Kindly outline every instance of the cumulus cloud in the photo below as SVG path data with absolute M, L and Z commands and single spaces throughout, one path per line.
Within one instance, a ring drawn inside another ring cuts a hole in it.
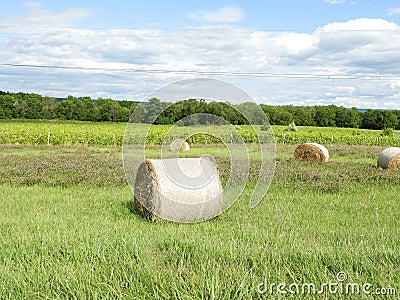
M 333 63 L 337 61 L 337 65 L 341 65 L 342 70 L 349 74 L 371 74 L 394 75 L 398 72 L 400 65 L 396 60 L 399 57 L 396 49 L 399 47 L 400 41 L 398 37 L 400 33 L 400 27 L 395 23 L 380 19 L 367 19 L 363 18 L 341 23 L 332 23 L 317 29 L 313 34 L 319 38 L 319 58 L 328 63 Z
M 316 103 L 363 107 L 387 107 L 399 104 L 400 84 L 399 72 L 400 68 L 400 29 L 398 24 L 381 19 L 357 19 L 346 22 L 326 24 L 311 33 L 273 32 L 228 25 L 200 26 L 165 30 L 159 29 L 93 29 L 72 27 L 85 16 L 67 18 L 71 11 L 50 12 L 35 4 L 29 4 L 28 16 L 34 15 L 33 11 L 48 15 L 51 20 L 61 16 L 70 27 L 61 29 L 59 25 L 54 28 L 19 28 L 22 32 L 13 32 L 0 27 L 0 33 L 5 33 L 0 38 L 0 90 L 34 92 L 51 96 L 63 97 L 68 95 L 140 100 L 159 87 L 172 81 L 198 76 L 223 79 L 238 85 L 246 90 L 260 102 L 276 104 L 312 105 Z M 39 67 L 14 67 L 1 65 L 5 63 L 35 65 Z M 59 66 L 68 68 L 44 68 L 38 66 Z
M 393 7 L 395 8 L 390 8 L 388 12 L 391 16 L 392 15 L 400 14 L 400 7 Z
M 326 32 L 347 31 L 370 31 L 389 30 L 398 29 L 398 25 L 395 23 L 387 21 L 383 19 L 378 19 L 360 18 L 358 19 L 350 20 L 346 22 L 335 22 L 328 24 L 324 26 L 320 29 Z
M 287 50 L 289 54 L 295 55 L 306 52 L 315 50 L 318 43 L 318 37 L 309 34 L 293 33 L 284 33 L 276 38 L 275 45 L 278 47 L 282 47 Z
M 234 6 L 226 6 L 228 7 L 223 7 L 219 9 L 211 11 L 204 11 L 189 13 L 186 17 L 206 22 L 215 23 L 233 23 L 242 21 L 246 18 L 241 8 Z

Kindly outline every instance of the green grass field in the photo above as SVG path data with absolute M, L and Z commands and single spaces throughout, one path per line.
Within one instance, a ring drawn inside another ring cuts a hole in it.
M 376 157 L 384 147 L 356 145 L 328 145 L 332 159 L 326 164 L 298 163 L 291 158 L 295 144 L 278 144 L 276 172 L 268 193 L 262 202 L 252 210 L 248 209 L 249 189 L 244 190 L 238 201 L 219 218 L 196 224 L 180 224 L 165 222 L 150 223 L 132 211 L 132 193 L 126 184 L 121 159 L 121 148 L 117 146 L 84 145 L 0 145 L 0 299 L 276 299 L 397 299 L 400 292 L 400 173 L 376 168 Z M 326 289 L 322 294 L 281 294 L 276 290 L 279 283 L 296 284 L 315 283 L 318 290 L 323 283 L 337 283 L 341 271 L 348 277 L 341 283 L 369 284 L 373 287 L 368 294 L 329 293 Z M 225 163 L 227 153 L 219 144 L 209 153 L 215 155 L 222 177 L 229 171 L 229 165 Z M 275 284 L 272 293 L 259 294 L 257 286 Z M 211 147 L 196 145 L 191 152 L 193 156 L 201 155 Z M 386 293 L 397 291 L 396 295 L 377 296 L 373 294 L 380 288 L 387 288 Z M 259 159 L 255 151 L 249 154 L 253 160 Z

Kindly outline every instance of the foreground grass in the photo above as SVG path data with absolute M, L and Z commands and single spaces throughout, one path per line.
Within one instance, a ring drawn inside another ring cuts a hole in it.
M 120 297 L 142 299 L 196 299 L 207 298 L 230 299 L 235 298 L 250 299 L 258 296 L 256 287 L 261 282 L 314 283 L 333 282 L 338 272 L 346 272 L 349 282 L 370 283 L 377 287 L 399 287 L 400 277 L 400 264 L 398 188 L 387 190 L 384 198 L 379 191 L 369 191 L 369 195 L 344 193 L 319 195 L 314 192 L 296 192 L 273 186 L 266 200 L 251 212 L 243 199 L 218 219 L 198 224 L 149 223 L 132 212 L 128 202 L 132 195 L 126 187 L 108 188 L 76 186 L 67 188 L 46 186 L 22 186 L 3 184 L 0 188 L 1 251 L 0 256 L 0 298 L 27 299 L 41 298 L 74 299 Z
M 2 146 L 0 197 L 0 299 L 107 299 L 114 298 L 137 299 L 252 299 L 284 296 L 277 293 L 260 295 L 257 291 L 258 283 L 315 283 L 318 287 L 325 282 L 337 282 L 336 276 L 340 271 L 347 274 L 347 282 L 363 284 L 369 283 L 376 287 L 393 287 L 400 291 L 400 213 L 398 200 L 400 177 L 397 172 L 386 172 L 375 168 L 373 155 L 379 148 L 336 146 L 332 161 L 327 164 L 300 164 L 290 159 L 291 146 L 278 145 L 278 163 L 275 177 L 266 198 L 253 210 L 248 210 L 247 203 L 251 190 L 245 190 L 236 204 L 219 218 L 198 224 L 150 223 L 131 211 L 132 194 L 123 181 L 120 164 L 114 165 L 122 153 L 116 148 L 79 148 L 37 147 Z M 12 161 L 25 170 L 12 180 L 6 180 L 2 175 L 15 171 Z M 341 296 L 324 293 L 310 297 L 328 299 Z M 50 167 L 44 168 L 40 162 L 49 162 L 51 157 L 55 158 Z M 375 297 L 360 294 L 349 297 L 354 299 Z M 68 170 L 68 176 L 57 175 L 59 169 Z M 351 159 L 357 149 L 361 159 Z M 97 179 L 90 178 L 89 174 L 103 174 Z M 308 295 L 296 295 L 300 300 Z M 85 157 L 84 163 L 78 164 Z

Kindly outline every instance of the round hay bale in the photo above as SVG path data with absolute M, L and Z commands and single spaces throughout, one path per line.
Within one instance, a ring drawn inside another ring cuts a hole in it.
M 384 169 L 396 170 L 400 170 L 400 148 L 398 147 L 389 147 L 384 150 L 379 154 L 377 163 L 378 167 L 380 167 Z
M 323 162 L 327 162 L 329 158 L 329 151 L 322 145 L 315 143 L 305 143 L 300 145 L 295 149 L 294 154 L 294 158 L 298 161 Z
M 223 190 L 215 162 L 207 157 L 199 158 L 181 158 L 159 159 L 150 159 L 143 162 L 139 167 L 135 181 L 134 194 L 134 207 L 140 214 L 152 220 L 158 219 L 179 222 L 187 222 L 202 221 L 220 215 L 223 209 L 222 200 Z
M 172 141 L 170 145 L 170 149 L 172 152 L 185 151 L 191 150 L 190 149 L 189 144 L 184 140 L 180 139 L 176 139 Z

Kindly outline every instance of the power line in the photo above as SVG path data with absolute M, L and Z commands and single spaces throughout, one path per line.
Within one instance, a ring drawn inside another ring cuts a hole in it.
M 29 30 L 30 32 L 10 31 L 0 32 L 0 35 L 45 36 L 59 35 L 61 30 L 91 30 L 91 32 L 76 34 L 78 33 L 64 32 L 69 36 L 102 36 L 125 37 L 170 37 L 179 32 L 190 33 L 198 33 L 203 31 L 212 32 L 225 32 L 234 33 L 229 35 L 229 38 L 249 38 L 252 33 L 265 33 L 269 34 L 265 36 L 259 35 L 255 38 L 271 38 L 270 34 L 283 33 L 296 33 L 313 35 L 317 30 L 311 33 L 297 30 L 280 30 L 268 29 L 250 28 L 246 29 L 237 27 L 193 27 L 171 28 L 156 28 L 150 27 L 146 28 L 136 27 L 59 27 L 50 26 L 12 25 L 0 25 L 0 29 L 20 29 Z M 379 29 L 367 30 L 342 29 L 334 31 L 323 31 L 323 34 L 354 33 L 375 33 L 396 34 L 395 36 L 391 36 L 390 39 L 400 39 L 399 30 L 377 30 Z M 114 30 L 129 31 L 147 31 L 139 34 L 137 33 L 109 33 L 95 32 L 105 30 L 110 31 Z M 207 38 L 216 37 L 218 36 L 209 34 L 207 35 L 196 35 L 196 38 Z M 59 31 L 57 32 L 31 32 L 34 30 L 48 30 Z M 163 32 L 171 32 L 168 34 L 160 34 Z M 147 32 L 152 30 L 154 34 Z
M 86 33 L 76 34 L 68 33 L 64 33 L 66 37 L 108 37 L 131 38 L 170 38 L 181 37 L 181 36 L 172 34 L 168 35 L 152 34 L 107 34 L 103 33 L 99 34 Z M 0 36 L 10 37 L 11 36 L 21 36 L 32 37 L 32 39 L 39 36 L 60 36 L 60 33 L 16 33 L 18 32 L 12 33 L 4 33 L 0 32 Z M 266 36 L 262 36 L 252 37 L 250 35 L 246 35 L 229 35 L 228 38 L 231 39 L 269 39 L 274 38 L 270 35 Z M 222 38 L 218 35 L 194 35 L 193 38 L 199 39 Z M 396 35 L 388 37 L 387 35 L 384 39 L 389 40 L 400 40 L 400 34 L 396 32 Z M 338 32 L 330 32 L 326 34 L 333 34 Z
M 242 27 L 227 25 L 203 26 L 191 26 L 171 28 L 165 27 L 166 28 L 148 27 L 101 27 L 67 26 L 44 26 L 22 25 L 6 25 L 2 24 L 0 28 L 13 28 L 36 29 L 72 29 L 105 30 L 146 30 L 173 31 L 180 31 L 209 30 L 218 31 L 227 30 L 239 32 L 259 31 L 272 32 L 305 32 L 293 29 L 280 29 L 254 28 L 249 28 L 245 29 Z M 335 31 L 326 31 L 329 32 L 348 32 L 346 31 L 355 32 L 379 32 L 398 31 L 398 29 L 339 29 Z
M 48 69 L 75 70 L 92 71 L 115 72 L 128 72 L 137 73 L 160 74 L 170 74 L 189 75 L 212 76 L 248 77 L 271 78 L 318 79 L 338 79 L 361 80 L 400 80 L 400 76 L 394 75 L 382 75 L 374 74 L 366 75 L 356 74 L 352 75 L 344 74 L 323 74 L 301 73 L 278 73 L 256 72 L 239 72 L 217 71 L 207 71 L 185 70 L 157 69 L 120 68 L 92 67 L 66 66 L 48 65 L 0 63 L 0 66 L 9 67 L 41 68 Z
M 103 33 L 99 34 L 85 33 L 76 34 L 68 33 L 63 33 L 68 37 L 85 37 L 89 36 L 89 37 L 93 36 L 98 37 L 125 37 L 148 38 L 171 38 L 179 36 L 177 35 L 171 35 L 173 34 L 168 35 L 164 34 L 165 35 L 155 34 L 117 34 Z M 60 32 L 54 33 L 16 33 L 18 32 L 12 33 L 4 33 L 0 32 L 0 36 L 8 36 L 12 35 L 17 36 L 30 36 L 34 37 L 39 36 L 60 36 Z M 248 35 L 229 35 L 229 38 L 240 38 L 245 39 L 252 38 Z M 216 38 L 221 36 L 215 35 L 196 35 L 195 38 Z M 260 36 L 259 38 L 272 38 L 269 36 Z

